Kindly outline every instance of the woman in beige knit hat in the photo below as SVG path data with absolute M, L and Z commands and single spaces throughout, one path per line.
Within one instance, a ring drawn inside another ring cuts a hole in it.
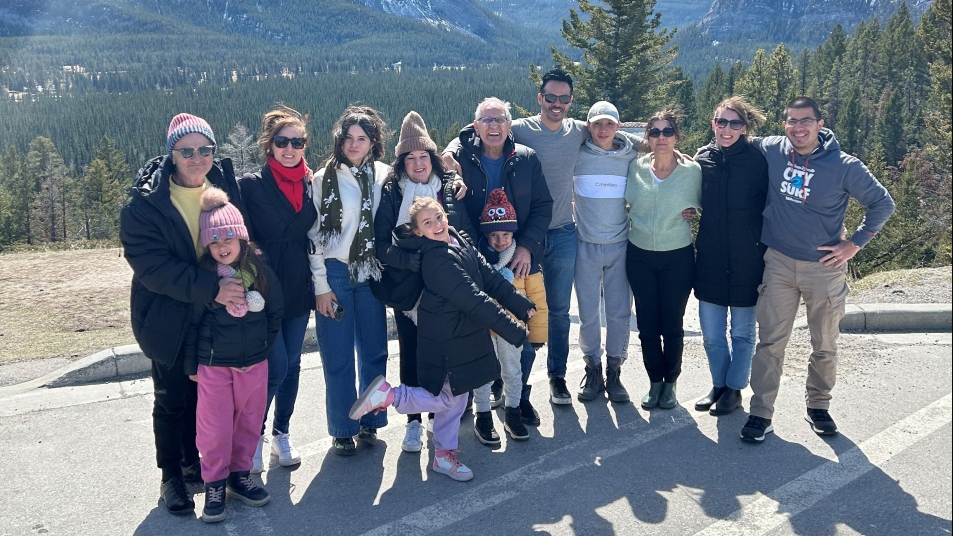
M 391 175 L 382 188 L 380 205 L 375 215 L 376 256 L 385 266 L 385 275 L 380 284 L 371 286 L 380 300 L 394 308 L 400 351 L 400 378 L 402 385 L 419 386 L 417 378 L 417 348 L 416 303 L 422 288 L 419 254 L 396 246 L 396 242 L 408 228 L 410 206 L 417 197 L 431 197 L 441 203 L 448 215 L 450 225 L 459 230 L 475 243 L 476 231 L 463 207 L 455 208 L 455 201 L 465 194 L 465 188 L 454 172 L 447 172 L 436 152 L 438 148 L 429 135 L 423 118 L 416 111 L 411 111 L 403 119 L 395 151 L 396 157 Z M 421 414 L 410 414 L 401 448 L 407 452 L 420 452 L 422 445 Z

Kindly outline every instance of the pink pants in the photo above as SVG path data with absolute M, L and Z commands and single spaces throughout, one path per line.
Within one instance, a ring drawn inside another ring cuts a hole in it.
M 198 397 L 196 417 L 196 445 L 202 457 L 201 464 L 203 479 L 208 483 L 225 479 L 231 472 L 250 471 L 253 465 L 253 458 L 259 439 L 266 404 L 268 372 L 267 361 L 262 361 L 243 372 L 227 367 L 213 367 L 198 365 Z

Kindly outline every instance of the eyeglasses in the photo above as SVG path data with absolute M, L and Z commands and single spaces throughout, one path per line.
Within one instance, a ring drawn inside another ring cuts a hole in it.
M 647 133 L 650 138 L 657 138 L 663 136 L 667 138 L 673 137 L 677 134 L 674 129 L 675 128 L 667 127 L 663 129 L 651 128 Z
M 208 157 L 212 155 L 216 152 L 216 145 L 208 145 L 195 148 L 186 148 L 172 149 L 172 151 L 178 151 L 183 159 L 191 159 L 197 150 L 200 157 Z
M 722 129 L 729 128 L 736 131 L 742 129 L 746 126 L 744 121 L 739 119 L 737 120 L 729 120 L 722 118 L 715 118 L 714 121 L 715 126 Z
M 818 119 L 812 118 L 803 118 L 799 120 L 797 119 L 789 118 L 784 121 L 785 126 L 790 127 L 795 127 L 799 125 L 803 127 L 810 127 L 814 125 L 818 122 Z
M 272 139 L 275 146 L 279 148 L 285 148 L 288 146 L 289 142 L 294 149 L 303 149 L 307 142 L 306 138 L 301 137 L 297 137 L 289 138 L 285 136 L 276 136 Z
M 482 117 L 477 120 L 481 122 L 486 125 L 490 125 L 494 123 L 501 125 L 506 123 L 510 120 L 504 116 L 500 117 L 493 117 L 485 116 L 487 117 Z
M 569 104 L 572 99 L 572 95 L 558 95 L 547 93 L 543 95 L 544 100 L 548 103 L 554 103 L 558 100 L 562 104 Z

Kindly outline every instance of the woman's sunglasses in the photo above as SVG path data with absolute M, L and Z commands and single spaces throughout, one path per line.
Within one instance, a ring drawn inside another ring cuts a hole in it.
M 722 129 L 729 128 L 736 131 L 740 130 L 745 127 L 745 122 L 742 120 L 729 120 L 722 118 L 716 118 L 714 121 L 715 126 Z
M 663 136 L 667 138 L 674 137 L 676 133 L 674 129 L 670 127 L 667 127 L 663 129 L 651 128 L 647 133 L 650 138 L 657 138 Z
M 197 150 L 200 157 L 207 157 L 213 155 L 217 147 L 213 145 L 208 145 L 195 148 L 190 148 L 171 149 L 174 151 L 178 151 L 183 159 L 191 159 Z
M 289 142 L 294 149 L 303 149 L 308 141 L 304 137 L 299 137 L 289 138 L 285 136 L 276 136 L 272 139 L 275 146 L 279 148 L 285 148 L 288 146 Z

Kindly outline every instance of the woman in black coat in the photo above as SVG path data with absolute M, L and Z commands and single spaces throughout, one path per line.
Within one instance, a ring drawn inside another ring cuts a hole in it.
M 395 151 L 397 158 L 393 165 L 393 174 L 383 186 L 380 203 L 374 218 L 376 255 L 385 267 L 385 274 L 381 281 L 371 285 L 380 300 L 393 308 L 399 343 L 400 369 L 400 380 L 402 384 L 415 387 L 420 385 L 417 376 L 417 345 L 416 304 L 423 286 L 420 274 L 420 253 L 400 248 L 396 243 L 403 225 L 409 222 L 409 208 L 416 197 L 430 197 L 436 199 L 448 214 L 449 224 L 466 234 L 471 243 L 476 239 L 475 230 L 465 208 L 455 206 L 454 191 L 460 189 L 459 197 L 466 193 L 466 188 L 453 172 L 445 172 L 440 159 L 436 154 L 437 147 L 429 136 L 425 123 L 418 113 L 412 110 L 404 117 Z M 419 452 L 422 447 L 421 414 L 409 414 L 402 449 L 407 452 Z
M 239 182 L 246 208 L 246 222 L 252 239 L 263 249 L 269 265 L 275 271 L 283 291 L 284 315 L 278 336 L 268 355 L 268 389 L 265 419 L 273 399 L 275 403 L 275 415 L 272 428 L 271 449 L 283 467 L 300 463 L 300 454 L 290 442 L 289 422 L 293 412 L 299 384 L 300 360 L 305 333 L 314 303 L 308 254 L 310 244 L 307 234 L 318 216 L 311 195 L 311 173 L 303 157 L 308 143 L 307 118 L 290 108 L 280 106 L 264 115 L 258 144 L 262 157 L 268 161 L 258 173 L 245 175 Z M 265 425 L 264 421 L 253 461 L 253 472 L 263 472 L 262 452 L 265 439 Z
M 703 177 L 702 206 L 703 210 L 695 245 L 697 252 L 694 291 L 699 303 L 699 316 L 713 383 L 712 391 L 696 403 L 695 408 L 700 411 L 710 410 L 711 415 L 725 415 L 735 410 L 741 403 L 741 390 L 747 386 L 756 342 L 755 309 L 764 266 L 763 257 L 766 247 L 760 242 L 763 212 L 768 186 L 767 164 L 762 154 L 747 142 L 745 135 L 764 122 L 764 114 L 739 97 L 732 97 L 719 104 L 715 109 L 712 127 L 716 135 L 714 143 L 702 148 L 696 156 Z M 729 310 L 731 319 L 729 347 L 726 335 Z
M 528 338 L 528 330 L 503 309 L 509 310 L 524 323 L 536 313 L 533 302 L 518 292 L 503 276 L 493 269 L 467 240 L 447 224 L 447 215 L 434 198 L 417 198 L 410 209 L 411 224 L 415 237 L 402 240 L 400 245 L 420 251 L 424 287 L 418 308 L 418 345 L 417 360 L 419 387 L 400 385 L 393 389 L 382 376 L 375 379 L 353 405 L 349 415 L 354 420 L 392 405 L 401 413 L 435 412 L 433 435 L 435 450 L 432 470 L 458 480 L 472 480 L 473 472 L 456 459 L 460 417 L 465 409 L 468 392 L 501 377 L 489 329 L 514 346 L 522 346 Z

